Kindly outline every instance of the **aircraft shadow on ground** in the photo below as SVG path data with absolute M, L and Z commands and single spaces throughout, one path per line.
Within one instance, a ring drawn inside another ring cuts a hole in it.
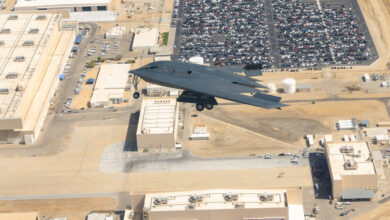
M 130 117 L 128 125 L 128 128 L 125 140 L 124 149 L 124 151 L 138 151 L 137 147 L 136 134 L 137 127 L 140 113 L 139 111 L 136 112 L 131 114 Z

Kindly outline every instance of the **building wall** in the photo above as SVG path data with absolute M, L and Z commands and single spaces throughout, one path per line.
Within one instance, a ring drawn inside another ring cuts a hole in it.
M 343 181 L 342 186 L 343 190 L 346 189 L 365 189 L 363 188 L 375 189 L 377 186 L 377 176 L 374 174 L 370 174 L 372 175 L 350 175 L 344 176 L 342 177 Z
M 137 135 L 137 143 L 138 151 L 143 151 L 143 149 L 148 149 L 157 150 L 163 148 L 175 148 L 176 138 L 174 133 L 158 134 L 144 134 L 140 133 L 138 134 Z
M 288 220 L 288 210 L 287 206 L 282 208 L 271 208 L 249 209 L 244 209 L 246 208 L 238 209 L 214 210 L 196 210 L 174 211 L 152 211 L 148 220 L 201 220 L 240 220 L 244 218 L 284 217 L 287 220 Z
M 334 199 L 340 199 L 342 196 L 342 192 L 343 188 L 342 184 L 342 180 L 333 180 L 332 178 L 332 195 Z

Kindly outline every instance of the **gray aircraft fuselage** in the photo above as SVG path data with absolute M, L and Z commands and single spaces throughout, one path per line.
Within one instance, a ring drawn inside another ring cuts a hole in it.
M 172 61 L 157 61 L 135 70 L 129 71 L 132 73 L 140 77 L 144 80 L 151 83 L 174 88 L 186 90 L 193 90 L 193 86 L 200 88 L 207 87 L 229 86 L 233 84 L 237 84 L 250 87 L 257 87 L 264 88 L 263 86 L 244 76 L 242 76 L 226 71 L 202 65 Z M 202 92 L 207 94 L 207 90 Z M 212 96 L 214 94 L 208 94 Z

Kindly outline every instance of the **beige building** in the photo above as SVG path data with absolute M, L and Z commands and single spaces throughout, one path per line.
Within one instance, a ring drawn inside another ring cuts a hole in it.
M 66 9 L 72 12 L 89 11 L 105 11 L 109 8 L 111 0 L 18 0 L 13 8 L 17 11 L 21 11 L 42 10 L 53 10 Z
M 107 106 L 113 103 L 116 104 L 122 103 L 125 90 L 127 86 L 128 78 L 130 68 L 130 64 L 104 64 L 100 67 L 96 83 L 95 84 L 93 94 L 90 100 L 91 107 L 102 107 Z
M 176 98 L 147 98 L 145 97 L 142 103 L 138 125 L 137 130 L 137 143 L 138 151 L 144 151 L 167 150 L 174 149 L 176 142 L 177 135 L 178 113 L 179 106 L 176 101 Z
M 338 143 L 326 144 L 325 151 L 332 183 L 332 191 L 334 199 L 372 199 L 377 188 L 377 174 L 369 146 L 364 142 L 353 143 L 349 142 L 350 143 Z
M 3 220 L 36 220 L 38 217 L 38 212 L 15 212 L 13 213 L 0 213 L 0 219 Z
M 24 142 L 27 144 L 32 144 L 39 134 L 56 88 L 58 83 L 58 76 L 63 70 L 67 61 L 69 53 L 75 38 L 75 29 L 77 29 L 77 23 L 70 23 L 62 24 L 60 14 L 40 13 L 15 13 L 11 14 L 0 14 L 0 24 L 2 28 L 0 32 L 0 126 L 0 143 L 13 143 Z
M 150 51 L 152 52 L 157 50 L 158 48 L 158 42 L 159 30 L 155 28 L 147 29 L 149 28 L 143 28 L 135 30 L 135 33 L 132 46 L 132 50 L 135 51 Z
M 302 203 L 302 191 L 298 189 L 284 190 L 275 190 L 269 189 L 265 190 L 220 189 L 216 190 L 209 190 L 195 191 L 146 194 L 144 202 L 143 215 L 143 220 L 214 220 L 218 219 L 229 220 L 271 219 L 284 220 L 299 220 L 304 219 L 304 211 Z

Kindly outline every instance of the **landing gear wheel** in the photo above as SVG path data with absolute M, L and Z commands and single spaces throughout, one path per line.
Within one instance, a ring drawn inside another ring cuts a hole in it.
M 133 97 L 134 99 L 138 99 L 140 96 L 139 92 L 134 92 Z
M 203 110 L 205 106 L 202 104 L 196 104 L 196 109 L 199 111 L 203 111 Z
M 213 109 L 213 105 L 211 104 L 207 104 L 205 105 L 206 109 L 210 110 Z

